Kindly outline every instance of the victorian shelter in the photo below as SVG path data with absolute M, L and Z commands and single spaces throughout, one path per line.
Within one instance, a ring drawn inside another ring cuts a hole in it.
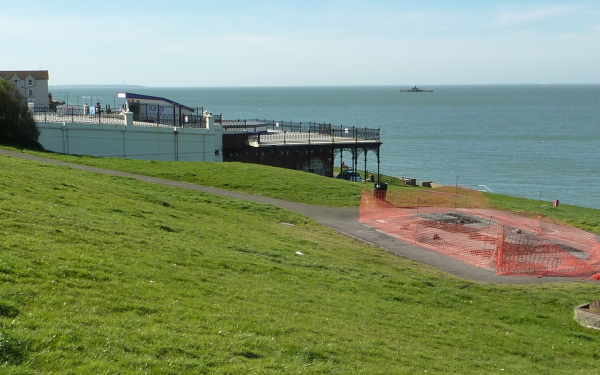
M 367 171 L 368 155 L 373 154 L 377 160 L 377 175 L 379 175 L 380 157 L 380 129 L 337 126 L 325 123 L 282 122 L 258 120 L 241 120 L 231 121 L 221 120 L 223 127 L 223 160 L 261 164 L 309 172 L 333 178 L 335 160 L 339 155 L 340 169 L 356 169 L 361 168 L 364 161 L 364 179 L 376 171 Z

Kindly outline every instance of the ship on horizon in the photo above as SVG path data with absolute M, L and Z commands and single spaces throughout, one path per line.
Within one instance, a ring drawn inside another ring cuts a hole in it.
M 416 85 L 411 88 L 412 89 L 406 90 L 400 90 L 400 92 L 433 92 L 433 90 L 426 90 L 418 88 Z

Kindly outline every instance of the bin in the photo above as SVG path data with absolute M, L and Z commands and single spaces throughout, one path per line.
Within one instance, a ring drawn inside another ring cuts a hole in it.
M 374 194 L 375 198 L 382 200 L 386 200 L 387 193 L 387 189 L 388 185 L 386 183 L 378 182 L 374 184 Z

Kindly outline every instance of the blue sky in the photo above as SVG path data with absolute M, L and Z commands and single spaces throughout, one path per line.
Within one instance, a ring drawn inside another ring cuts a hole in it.
M 75 84 L 130 84 L 150 86 L 207 87 L 230 86 L 428 85 L 443 84 L 582 83 L 600 83 L 600 0 L 547 1 L 527 0 L 488 1 L 412 0 L 305 0 L 301 1 L 181 0 L 160 1 L 108 0 L 97 2 L 66 0 L 0 0 L 0 39 L 2 43 L 0 70 L 50 70 L 50 85 Z

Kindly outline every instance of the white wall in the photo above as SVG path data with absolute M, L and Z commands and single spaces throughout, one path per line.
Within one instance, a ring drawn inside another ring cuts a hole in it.
M 209 128 L 184 128 L 95 124 L 37 122 L 37 126 L 40 131 L 39 143 L 47 150 L 60 153 L 104 157 L 114 157 L 149 160 L 186 161 L 222 161 L 222 126 L 214 125 Z M 214 154 L 218 149 L 218 155 Z

